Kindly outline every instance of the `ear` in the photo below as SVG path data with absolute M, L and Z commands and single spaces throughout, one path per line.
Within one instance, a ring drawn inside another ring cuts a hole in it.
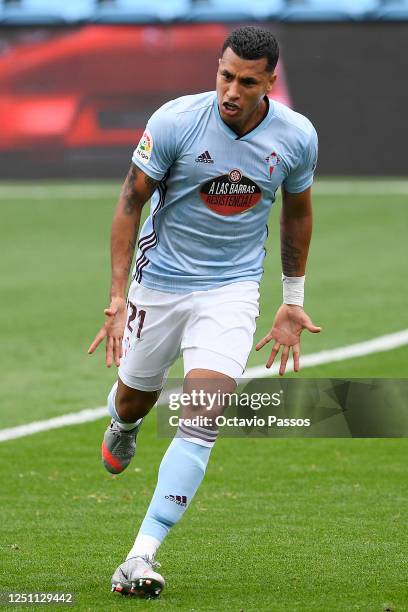
M 274 85 L 277 78 L 277 77 L 276 73 L 274 73 L 268 78 L 267 92 L 270 92 L 272 89 Z

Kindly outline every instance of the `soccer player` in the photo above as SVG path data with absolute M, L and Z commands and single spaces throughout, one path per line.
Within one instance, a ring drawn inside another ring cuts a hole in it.
M 299 371 L 300 337 L 303 328 L 313 333 L 320 332 L 303 309 L 305 269 L 312 227 L 311 188 L 317 156 L 317 133 L 308 119 L 267 97 L 273 87 L 279 52 L 276 40 L 270 32 L 257 27 L 243 27 L 232 32 L 224 42 L 216 80 L 216 91 L 187 96 L 168 102 L 153 114 L 137 147 L 114 214 L 111 239 L 112 283 L 105 323 L 90 346 L 90 354 L 106 337 L 106 366 L 119 365 L 118 379 L 107 398 L 111 420 L 102 445 L 103 464 L 110 473 L 122 473 L 135 453 L 137 435 L 142 419 L 156 403 L 170 367 L 181 353 L 184 362 L 185 390 L 209 390 L 215 387 L 231 393 L 244 370 L 253 343 L 268 217 L 277 189 L 282 186 L 281 241 L 283 300 L 269 333 L 257 344 L 256 350 L 273 341 L 266 367 L 270 367 L 281 349 L 279 374 L 283 375 L 292 350 L 295 371 Z M 171 527 L 179 521 L 201 483 L 217 433 L 212 421 L 208 427 L 180 426 L 162 460 L 153 497 L 131 551 L 112 576 L 112 590 L 145 597 L 159 596 L 165 581 L 157 571 L 156 552 Z M 132 281 L 126 298 L 126 287 L 136 244 L 142 207 L 151 198 L 150 214 L 140 233 Z

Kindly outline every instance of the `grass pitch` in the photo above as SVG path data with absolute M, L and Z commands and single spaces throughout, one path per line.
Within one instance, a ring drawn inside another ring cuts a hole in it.
M 221 439 L 215 447 L 204 483 L 190 509 L 159 550 L 167 586 L 160 601 L 125 600 L 109 593 L 109 576 L 126 554 L 150 500 L 159 462 L 169 441 L 156 439 L 154 412 L 143 425 L 137 457 L 125 474 L 114 478 L 103 471 L 98 458 L 105 421 L 48 432 L 0 444 L 1 545 L 2 570 L 0 591 L 74 591 L 78 610 L 252 610 L 291 611 L 408 610 L 406 523 L 407 518 L 406 440 L 247 440 Z M 102 319 L 109 283 L 108 245 L 110 220 L 119 184 L 45 184 L 0 186 L 2 203 L 0 282 L 2 293 L 2 428 L 103 404 L 116 372 L 103 369 L 103 351 L 91 358 L 85 352 Z M 345 195 L 326 185 L 315 196 L 315 228 L 308 269 L 306 309 L 325 330 L 320 336 L 303 335 L 303 353 L 342 346 L 408 327 L 406 262 L 407 189 L 377 189 L 375 181 L 368 193 L 359 183 L 344 183 Z M 408 349 L 402 349 L 304 370 L 301 375 L 309 377 L 408 377 Z M 269 329 L 281 296 L 277 234 L 278 204 L 270 217 L 270 235 L 256 339 Z M 265 363 L 267 350 L 251 354 L 249 366 Z M 175 364 L 173 376 L 180 376 L 182 366 Z

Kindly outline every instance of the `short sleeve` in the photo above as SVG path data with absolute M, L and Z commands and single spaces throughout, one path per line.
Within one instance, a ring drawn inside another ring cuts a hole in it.
M 132 156 L 132 162 L 152 178 L 156 180 L 161 180 L 176 158 L 176 135 L 175 114 L 168 108 L 168 104 L 166 104 L 156 111 L 149 120 L 145 130 Z
M 284 182 L 283 185 L 286 191 L 290 193 L 300 193 L 304 191 L 312 185 L 317 162 L 318 152 L 318 140 L 316 130 L 313 128 L 309 141 L 302 154 L 297 165 L 291 171 Z

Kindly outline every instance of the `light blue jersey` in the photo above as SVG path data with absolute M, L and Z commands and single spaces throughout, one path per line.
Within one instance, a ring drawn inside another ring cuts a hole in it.
M 267 219 L 278 188 L 282 183 L 288 192 L 299 193 L 311 186 L 317 158 L 317 137 L 315 129 L 308 119 L 276 101 L 269 100 L 269 110 L 262 122 L 246 135 L 240 137 L 224 123 L 219 114 L 216 91 L 184 97 L 168 102 L 153 114 L 131 160 L 145 173 L 160 183 L 152 197 L 150 215 L 141 230 L 133 278 L 148 288 L 178 293 L 209 289 L 233 282 L 250 280 L 259 281 L 263 272 L 264 246 L 267 235 Z

